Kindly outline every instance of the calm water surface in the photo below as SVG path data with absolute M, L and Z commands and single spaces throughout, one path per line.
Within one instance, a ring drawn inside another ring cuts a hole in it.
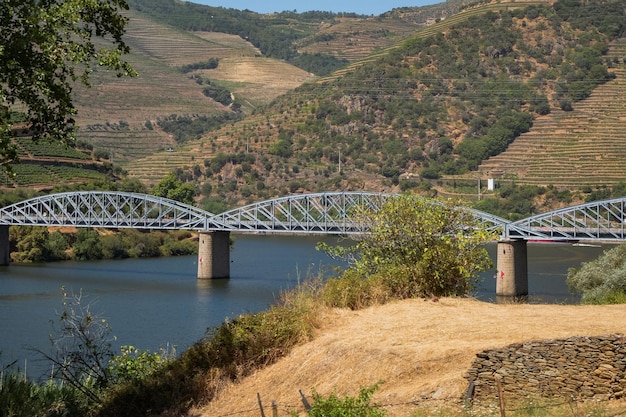
M 176 346 L 179 352 L 201 338 L 208 329 L 243 313 L 265 310 L 282 291 L 293 287 L 311 272 L 315 273 L 334 264 L 324 253 L 314 250 L 321 237 L 237 236 L 231 258 L 231 279 L 198 281 L 196 256 L 187 257 L 91 262 L 65 262 L 34 266 L 13 265 L 0 268 L 0 365 L 16 360 L 31 376 L 44 373 L 46 365 L 37 361 L 29 346 L 49 352 L 51 326 L 62 306 L 61 288 L 82 294 L 93 310 L 108 321 L 116 338 L 115 347 L 131 344 L 139 348 L 154 351 L 167 346 Z M 530 302 L 578 302 L 577 298 L 569 294 L 565 282 L 567 270 L 599 256 L 606 247 L 576 247 L 566 244 L 528 244 Z M 494 270 L 483 274 L 477 298 L 487 301 L 495 301 Z M 489 245 L 488 249 L 493 259 L 496 249 L 495 245 Z M 323 238 L 330 243 L 336 242 L 336 238 Z

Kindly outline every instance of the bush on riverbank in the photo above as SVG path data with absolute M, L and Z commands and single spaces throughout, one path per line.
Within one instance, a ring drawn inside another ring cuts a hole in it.
M 280 295 L 279 301 L 267 310 L 254 314 L 244 314 L 232 320 L 227 320 L 220 326 L 209 331 L 204 339 L 193 345 L 165 368 L 139 381 L 135 381 L 131 384 L 120 384 L 111 391 L 102 407 L 96 414 L 100 417 L 117 417 L 143 415 L 149 409 L 154 416 L 164 412 L 170 415 L 180 415 L 193 405 L 209 402 L 228 384 L 249 375 L 256 370 L 271 364 L 287 354 L 295 346 L 310 340 L 323 319 L 324 306 L 318 302 L 322 284 L 321 279 L 314 279 Z
M 569 289 L 574 293 L 581 294 L 583 304 L 622 304 L 626 303 L 626 243 L 619 246 L 604 252 L 602 256 L 590 262 L 585 263 L 579 268 L 571 268 L 568 273 L 567 282 Z
M 8 370 L 4 368 L 0 374 L 0 415 L 14 417 L 26 417 L 45 416 L 49 417 L 62 416 L 84 416 L 88 411 L 88 404 L 82 394 L 73 388 L 51 380 L 41 384 L 28 380 L 17 371 Z

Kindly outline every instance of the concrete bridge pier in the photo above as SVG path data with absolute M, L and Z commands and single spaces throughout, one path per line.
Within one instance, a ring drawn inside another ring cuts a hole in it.
M 199 232 L 199 239 L 198 262 L 198 279 L 230 278 L 230 232 L 226 231 L 212 231 L 210 232 Z
M 506 239 L 498 242 L 497 251 L 496 290 L 496 296 L 517 297 L 528 295 L 528 278 L 527 255 L 527 242 L 522 239 Z
M 10 261 L 9 235 L 9 225 L 1 225 L 0 228 L 0 266 L 8 266 Z

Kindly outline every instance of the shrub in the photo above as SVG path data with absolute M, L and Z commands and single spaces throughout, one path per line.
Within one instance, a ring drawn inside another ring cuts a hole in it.
M 82 293 L 71 294 L 63 289 L 63 309 L 59 315 L 58 326 L 53 326 L 53 333 L 50 338 L 53 349 L 49 354 L 40 350 L 36 351 L 53 365 L 53 377 L 81 393 L 92 404 L 97 404 L 101 402 L 101 395 L 103 391 L 111 382 L 111 374 L 108 368 L 108 361 L 114 356 L 110 346 L 113 339 L 108 322 L 100 317 L 92 311 L 92 307 L 86 300 Z
M 53 416 L 76 417 L 87 415 L 87 408 L 83 398 L 79 392 L 67 386 L 50 381 L 40 384 L 27 379 L 13 370 L 6 373 L 4 369 L 0 376 L 0 415 L 4 416 L 21 417 L 42 416 L 55 417 Z
M 582 303 L 587 304 L 614 304 L 626 302 L 626 244 L 621 245 L 605 252 L 602 256 L 591 262 L 583 263 L 580 269 L 571 268 L 568 273 L 567 284 L 570 290 L 574 293 L 580 294 Z
M 345 416 L 356 417 L 382 417 L 386 415 L 386 411 L 374 404 L 371 404 L 371 398 L 373 394 L 378 387 L 378 383 L 370 387 L 362 388 L 356 397 L 345 396 L 341 397 L 334 393 L 330 394 L 328 397 L 324 397 L 313 390 L 313 403 L 308 413 L 308 417 L 341 417 Z
M 124 382 L 136 383 L 152 375 L 164 367 L 175 358 L 175 350 L 162 349 L 158 352 L 142 351 L 131 345 L 126 345 L 120 347 L 120 354 L 113 357 L 110 361 L 109 367 L 112 377 L 117 383 Z
M 388 290 L 392 297 L 401 299 L 409 297 L 467 295 L 475 288 L 478 273 L 492 265 L 485 249 L 479 245 L 491 239 L 490 234 L 483 231 L 470 211 L 450 201 L 430 200 L 409 193 L 389 200 L 376 212 L 365 211 L 359 214 L 363 225 L 369 232 L 362 235 L 357 243 L 351 247 L 339 246 L 333 247 L 323 244 L 317 246 L 332 256 L 342 258 L 349 262 L 351 271 L 345 278 L 352 280 L 359 276 L 367 280 L 371 275 L 383 281 L 383 292 Z M 379 291 L 381 286 L 371 286 Z

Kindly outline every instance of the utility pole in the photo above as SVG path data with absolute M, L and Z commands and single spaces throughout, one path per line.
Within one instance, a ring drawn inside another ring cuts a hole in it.
M 338 168 L 338 173 L 341 174 L 341 149 L 339 149 L 339 153 Z

